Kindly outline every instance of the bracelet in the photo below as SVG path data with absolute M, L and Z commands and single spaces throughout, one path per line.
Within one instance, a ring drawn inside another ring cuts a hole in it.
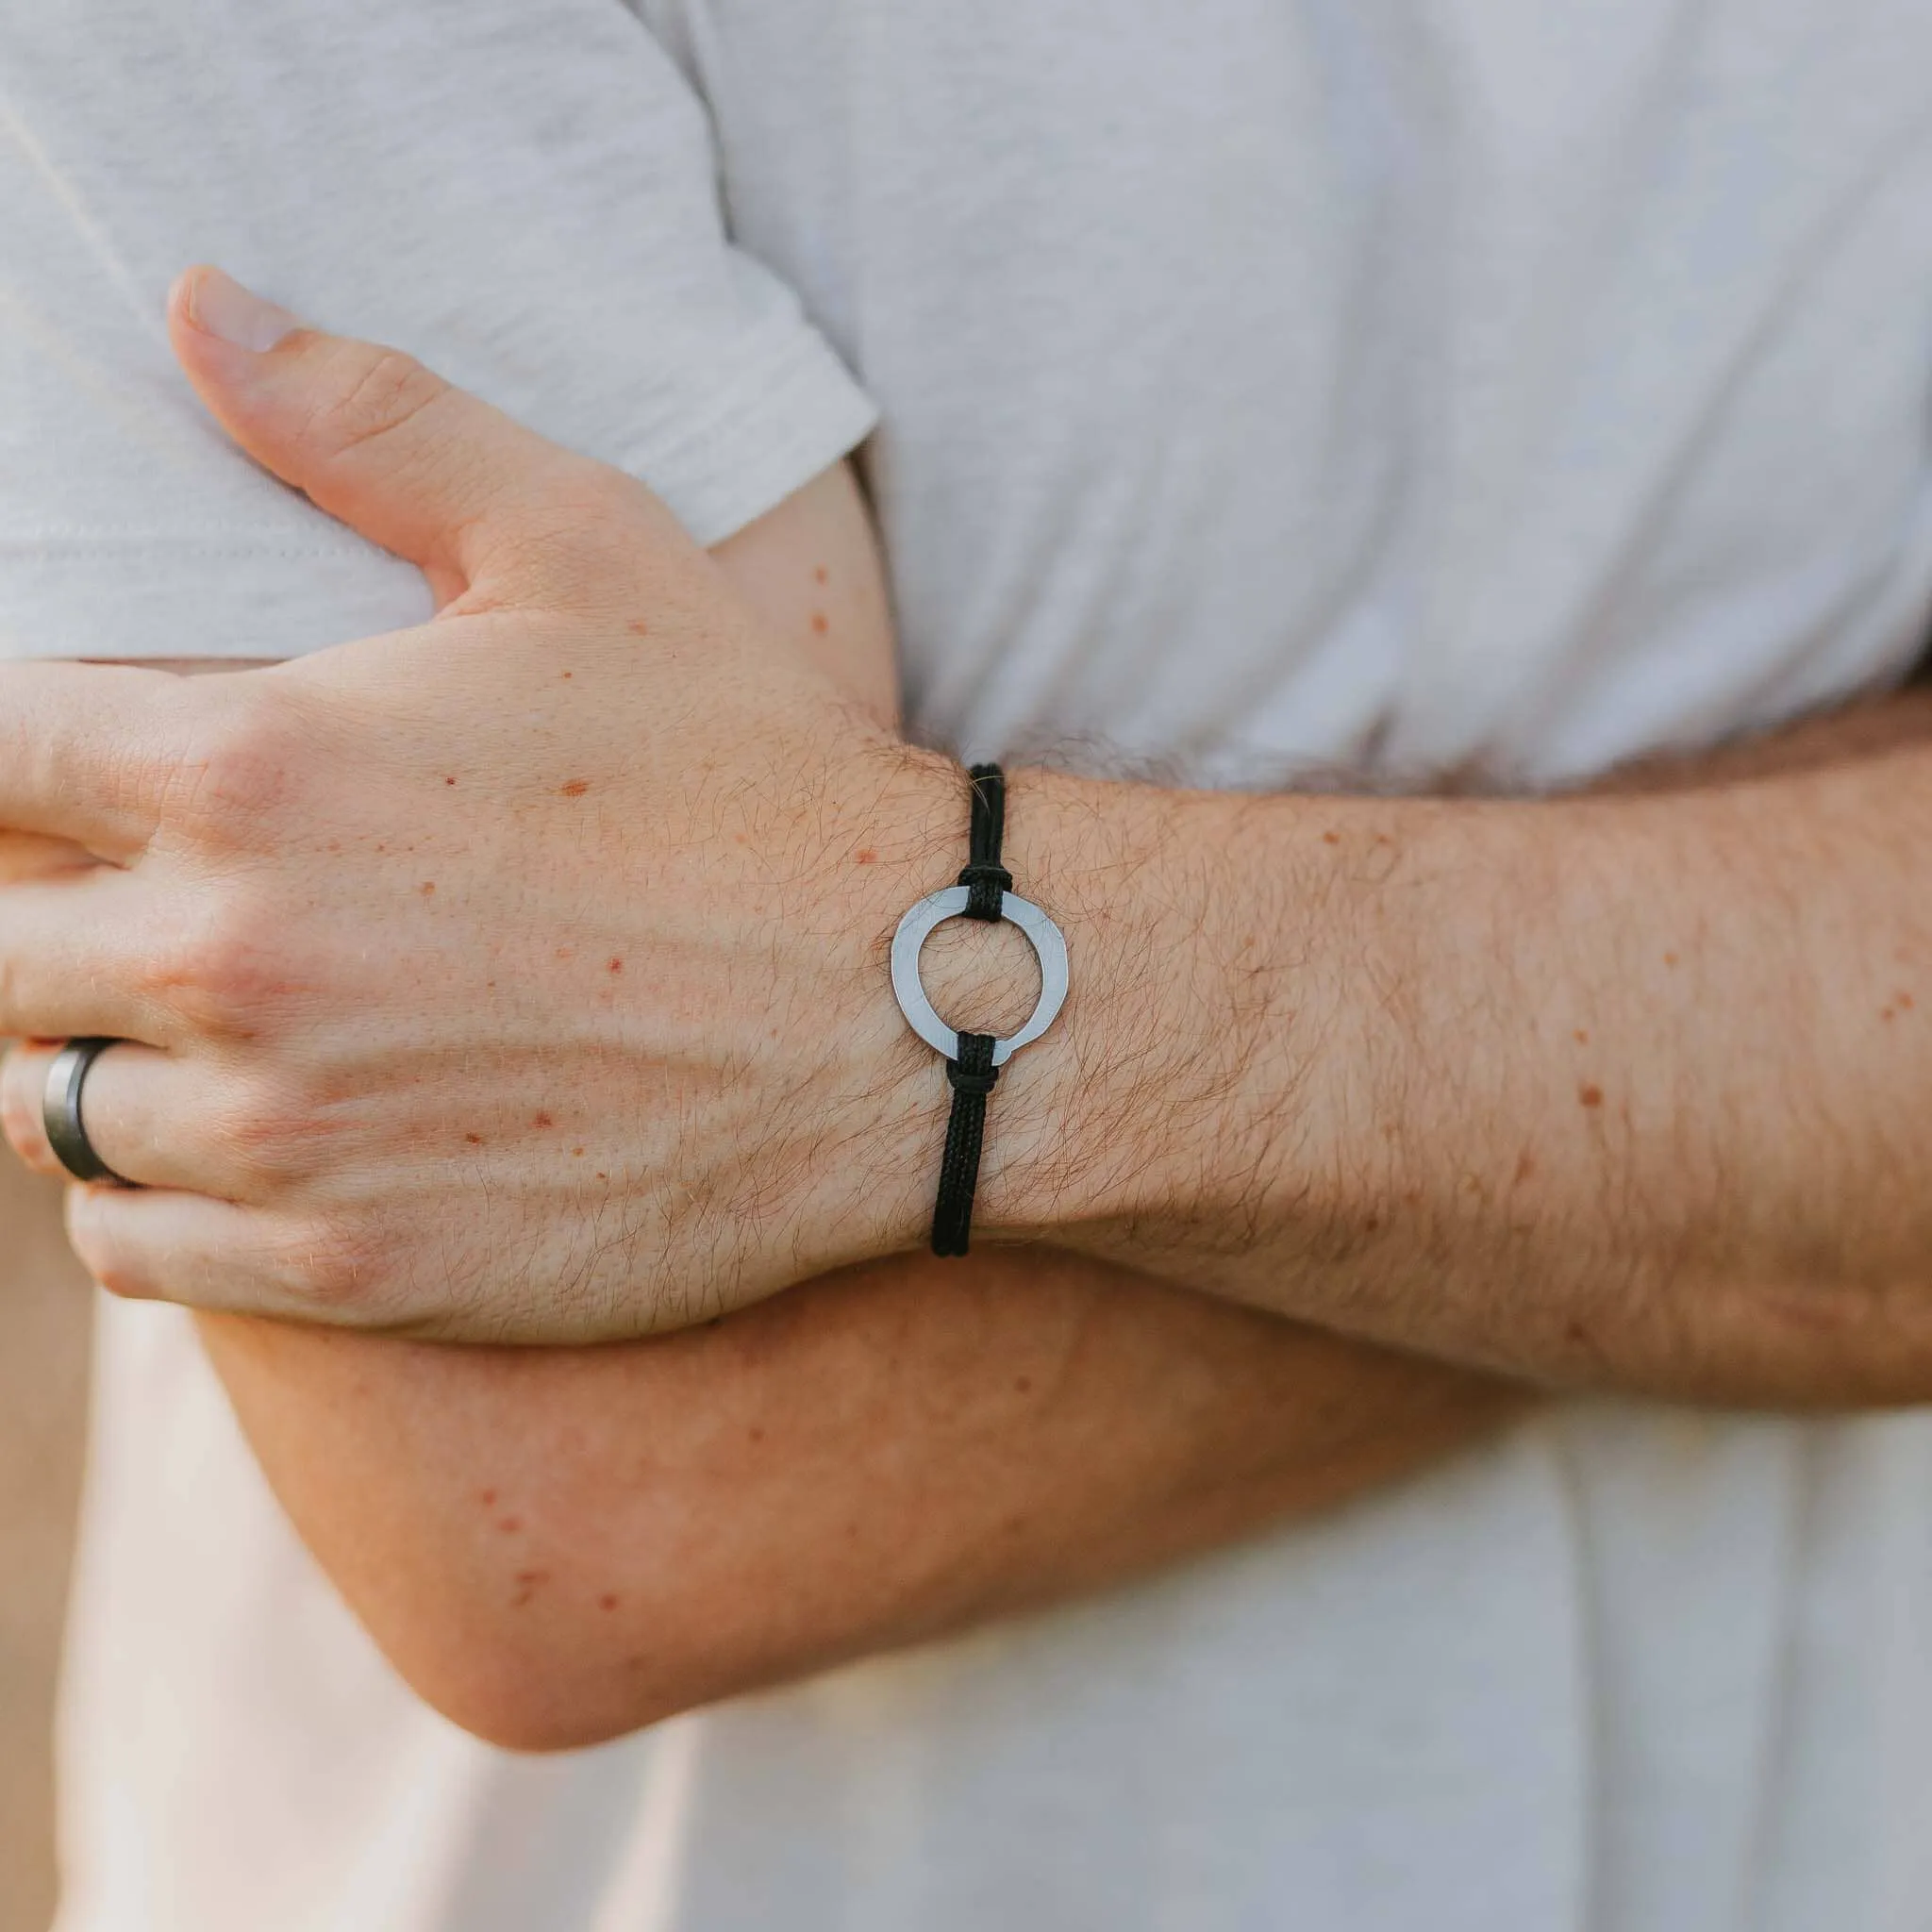
M 997 763 L 973 766 L 970 858 L 955 885 L 933 892 L 910 908 L 897 926 L 891 949 L 891 980 L 902 1011 L 915 1034 L 945 1058 L 953 1097 L 931 1234 L 932 1250 L 940 1257 L 966 1256 L 982 1145 L 986 1107 L 1001 1068 L 1015 1051 L 1042 1036 L 1059 1011 L 1070 987 L 1064 937 L 1045 911 L 1011 891 L 1011 877 L 1001 863 L 1005 804 L 1005 776 Z M 1003 918 L 1016 924 L 1033 945 L 1042 981 L 1038 1004 L 1026 1023 L 1008 1039 L 947 1027 L 924 992 L 918 963 L 925 940 L 946 919 L 961 916 L 993 923 Z

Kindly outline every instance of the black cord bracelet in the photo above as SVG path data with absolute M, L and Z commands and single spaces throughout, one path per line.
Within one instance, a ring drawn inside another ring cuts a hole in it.
M 997 763 L 973 766 L 969 861 L 955 885 L 926 896 L 904 915 L 894 938 L 891 959 L 892 986 L 912 1029 L 945 1057 L 953 1096 L 932 1228 L 932 1252 L 944 1257 L 966 1255 L 982 1149 L 987 1104 L 1005 1062 L 1017 1049 L 1043 1034 L 1060 1008 L 1069 988 L 1065 942 L 1056 924 L 1040 908 L 1011 891 L 1012 878 L 1001 861 L 1005 811 L 1005 775 Z M 927 937 L 944 919 L 960 916 L 990 922 L 1005 919 L 1019 925 L 1032 943 L 1041 970 L 1041 998 L 1027 1023 L 1008 1039 L 950 1029 L 933 1008 L 919 976 L 919 955 Z

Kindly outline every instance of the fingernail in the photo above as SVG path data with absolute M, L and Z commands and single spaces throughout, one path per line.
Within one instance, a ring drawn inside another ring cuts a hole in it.
M 257 354 L 270 350 L 302 324 L 293 314 L 258 295 L 218 269 L 207 268 L 194 272 L 186 292 L 185 316 L 192 325 L 229 344 Z

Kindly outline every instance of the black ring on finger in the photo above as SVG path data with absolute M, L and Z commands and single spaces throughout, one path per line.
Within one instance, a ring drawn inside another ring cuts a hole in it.
M 123 1041 L 109 1037 L 71 1040 L 58 1053 L 50 1066 L 42 1100 L 42 1124 L 48 1144 L 62 1167 L 75 1179 L 84 1182 L 109 1182 L 125 1187 L 136 1186 L 108 1167 L 95 1150 L 85 1129 L 82 1113 L 83 1088 L 89 1074 L 101 1054 Z

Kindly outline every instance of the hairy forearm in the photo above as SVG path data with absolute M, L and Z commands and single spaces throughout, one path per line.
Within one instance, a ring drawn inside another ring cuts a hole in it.
M 1731 759 L 1646 773 L 1642 784 L 1587 796 L 1504 801 L 1185 795 L 1041 776 L 1013 788 L 1008 838 L 1016 869 L 1068 924 L 1084 1007 L 1063 1041 L 1045 1041 L 1008 1089 L 982 1186 L 983 1220 L 1137 1261 L 1173 1279 L 1369 1336 L 1558 1383 L 1607 1382 L 1727 1402 L 1854 1404 L 1922 1399 L 1932 1391 L 1932 1217 L 1918 1183 L 1919 1126 L 1932 1099 L 1932 917 L 1924 909 L 1921 826 L 1932 823 L 1932 750 L 1924 698 L 1909 695 Z
M 203 1333 L 258 1456 L 298 1528 L 372 1633 L 417 1690 L 471 1729 L 521 1748 L 588 1743 L 695 1705 L 1097 1589 L 1385 1484 L 1494 1426 L 1525 1399 L 1502 1383 L 1315 1333 L 1073 1257 L 1014 1251 L 951 1264 L 907 1257 L 814 1283 L 711 1325 L 656 1341 L 585 1350 L 476 1350 L 363 1337 L 232 1317 L 203 1317 Z

